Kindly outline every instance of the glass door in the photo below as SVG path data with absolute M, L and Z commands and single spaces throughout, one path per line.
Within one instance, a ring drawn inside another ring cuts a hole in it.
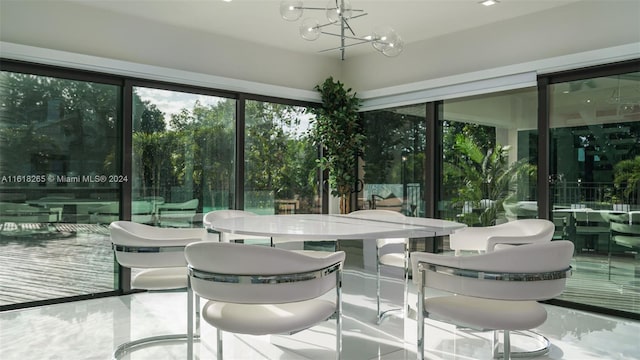
M 121 86 L 89 80 L 78 80 L 2 70 L 0 79 L 0 307 L 112 291 L 117 288 L 114 279 L 113 253 L 110 246 L 108 228 L 96 221 L 96 212 L 103 207 L 118 206 L 121 183 L 125 181 L 120 168 L 122 156 L 120 148 L 121 108 Z
M 584 78 L 549 85 L 550 111 L 550 201 L 552 212 L 551 217 L 563 228 L 557 237 L 572 240 L 576 248 L 574 272 L 562 299 L 621 311 L 640 312 L 640 170 L 640 71 L 616 75 Z M 587 291 L 590 296 L 582 296 Z

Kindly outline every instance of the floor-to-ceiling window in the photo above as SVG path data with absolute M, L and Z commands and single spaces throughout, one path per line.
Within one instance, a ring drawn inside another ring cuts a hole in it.
M 208 211 L 249 206 L 256 212 L 297 213 L 322 212 L 321 183 L 315 165 L 318 149 L 305 139 L 311 117 L 306 110 L 308 103 L 262 97 L 262 101 L 239 101 L 242 94 L 57 68 L 3 61 L 0 76 L 0 271 L 0 306 L 3 310 L 34 305 L 117 293 L 119 276 L 109 241 L 108 223 L 121 219 L 165 227 L 201 226 L 202 215 Z M 245 152 L 238 149 L 238 125 L 247 135 Z M 269 196 L 253 197 L 257 192 Z M 246 202 L 244 197 L 243 184 L 247 190 Z
M 240 207 L 259 213 L 298 213 L 321 212 L 322 182 L 315 167 L 316 149 L 304 139 L 310 118 L 302 105 L 276 99 L 246 100 L 247 94 L 223 94 L 180 86 L 171 86 L 66 70 L 4 63 L 0 81 L 0 230 L 2 294 L 13 296 L 9 304 L 110 291 L 117 287 L 106 225 L 110 219 L 125 218 L 161 226 L 197 226 L 200 214 L 215 209 Z M 638 314 L 637 160 L 639 144 L 638 62 L 634 70 L 604 74 L 587 69 L 576 75 L 550 76 L 549 103 L 539 105 L 549 111 L 549 152 L 537 148 L 539 142 L 537 92 L 533 88 L 438 101 L 436 143 L 428 141 L 432 125 L 426 113 L 432 104 L 422 104 L 365 112 L 363 119 L 370 141 L 359 170 L 358 208 L 387 208 L 415 217 L 435 212 L 436 216 L 478 226 L 539 215 L 539 205 L 557 225 L 555 239 L 568 238 L 576 243 L 575 273 L 562 300 Z M 546 189 L 535 187 L 539 167 L 549 174 L 549 199 L 538 195 Z M 26 278 L 47 285 L 28 295 L 14 285 Z M 431 181 L 437 182 L 433 193 L 424 186 Z M 131 94 L 130 111 L 126 101 L 120 94 Z M 62 279 L 56 279 L 52 268 L 62 271 Z M 132 172 L 120 170 L 128 162 Z M 436 168 L 427 165 L 431 155 Z M 238 124 L 245 135 L 235 133 Z M 594 286 L 603 293 L 591 292 Z
M 188 92 L 134 86 L 132 106 L 132 193 L 131 216 L 133 221 L 166 227 L 187 227 L 200 226 L 202 214 L 214 210 L 234 208 L 236 100 L 217 96 Z
M 247 99 L 245 108 L 244 165 L 244 209 L 253 213 L 266 214 L 321 213 L 321 189 L 316 162 L 318 155 L 317 148 L 309 139 L 307 134 L 312 116 L 304 107 Z
M 536 187 L 537 171 L 537 93 L 535 88 L 519 89 L 442 101 L 439 111 L 442 145 L 442 173 L 437 212 L 440 218 L 462 222 L 470 226 L 488 226 L 520 218 L 534 217 L 538 216 Z
M 562 237 L 574 241 L 576 249 L 574 272 L 567 289 L 561 298 L 573 302 L 629 312 L 640 313 L 640 188 L 640 73 L 637 65 L 633 71 L 624 70 L 629 67 L 601 69 L 605 74 L 578 73 L 552 77 L 548 87 L 550 140 L 550 216 L 563 226 Z
M 425 182 L 426 114 L 426 104 L 408 106 L 367 112 L 363 113 L 363 126 L 365 130 L 366 139 L 365 152 L 361 164 L 358 177 L 362 182 L 358 198 L 358 209 L 382 209 L 400 212 L 408 216 L 425 216 L 424 186 Z
M 52 75 L 45 71 L 21 72 L 22 66 L 4 67 L 0 77 L 0 305 L 44 301 L 51 299 L 111 291 L 115 289 L 113 258 L 106 228 L 95 221 L 96 211 L 104 206 L 117 205 L 122 182 L 120 134 L 121 122 L 121 87 L 116 81 L 92 75 L 81 77 L 57 72 Z

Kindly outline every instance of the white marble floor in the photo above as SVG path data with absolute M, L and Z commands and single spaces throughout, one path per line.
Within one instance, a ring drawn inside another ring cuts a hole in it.
M 182 292 L 168 293 L 147 293 L 74 302 L 0 313 L 0 359 L 6 360 L 83 359 L 110 359 L 113 349 L 122 342 L 152 335 L 184 332 L 186 328 L 186 294 Z M 394 317 L 389 318 L 380 325 L 375 325 L 375 276 L 358 271 L 346 270 L 344 281 L 343 359 L 350 360 L 380 359 L 385 360 L 415 359 L 415 321 Z M 580 360 L 625 359 L 640 359 L 640 322 L 551 306 L 547 306 L 549 315 L 547 322 L 535 330 L 551 339 L 552 347 L 550 353 L 535 359 L 576 359 Z M 329 321 L 292 336 L 264 336 L 260 337 L 225 334 L 225 359 L 335 359 L 334 321 Z M 466 332 L 449 325 L 427 320 L 425 359 L 491 359 L 489 334 Z M 144 348 L 129 354 L 124 358 L 157 360 L 186 358 L 186 344 L 180 342 Z M 202 322 L 202 341 L 195 346 L 200 359 L 215 359 L 215 329 Z M 402 302 L 402 283 L 396 280 L 383 284 L 384 307 L 397 306 Z M 512 347 L 521 348 L 531 345 L 526 339 L 516 336 L 512 340 Z

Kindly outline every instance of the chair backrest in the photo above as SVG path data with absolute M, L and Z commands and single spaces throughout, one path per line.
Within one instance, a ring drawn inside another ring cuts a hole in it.
M 622 246 L 634 248 L 640 247 L 640 218 L 636 214 L 635 219 L 632 213 L 622 213 L 620 214 L 609 214 L 608 217 L 610 221 L 611 239 L 617 244 Z
M 555 226 L 553 222 L 545 219 L 520 219 L 492 226 L 484 227 L 467 227 L 450 235 L 450 248 L 456 250 L 470 250 L 469 244 L 474 243 L 480 245 L 488 252 L 494 251 L 497 245 L 508 245 L 527 244 L 552 241 L 555 230 Z M 479 247 L 475 246 L 470 249 L 475 249 Z
M 192 199 L 187 201 L 179 203 L 165 203 L 158 206 L 158 210 L 161 216 L 164 213 L 169 216 L 182 215 L 191 215 L 195 214 L 199 204 L 199 199 Z
M 191 243 L 205 240 L 207 232 L 203 229 L 184 229 L 160 228 L 128 221 L 115 221 L 110 224 L 109 228 L 116 259 L 120 265 L 132 268 L 161 268 L 186 266 L 186 261 L 184 257 L 184 247 Z
M 340 271 L 345 258 L 345 252 L 326 253 L 322 256 L 305 254 L 305 253 L 263 246 L 228 243 L 202 242 L 188 245 L 184 251 L 189 267 L 190 286 L 196 294 L 207 299 L 226 302 L 253 304 L 284 303 L 308 300 L 322 295 L 336 287 L 338 271 Z
M 119 202 L 113 202 L 98 207 L 91 210 L 91 221 L 96 223 L 105 224 L 109 224 L 114 221 L 118 221 L 120 217 L 120 206 Z M 148 201 L 138 200 L 131 202 L 131 220 L 138 223 L 151 223 L 153 219 L 153 213 L 154 209 L 152 203 Z
M 549 231 L 553 232 L 555 225 L 548 220 L 542 219 L 520 219 L 496 225 L 492 227 L 497 235 L 513 236 L 514 235 L 525 236 L 538 235 L 542 236 L 547 235 Z
M 20 203 L 0 202 L 0 222 L 15 222 L 19 223 L 36 222 L 43 222 L 58 221 L 51 210 L 28 205 L 25 203 Z
M 570 262 L 573 256 L 574 246 L 571 241 L 561 240 L 557 241 L 516 246 L 498 251 L 468 256 L 454 256 L 417 252 L 411 253 L 411 258 L 415 283 L 420 285 L 424 276 L 424 286 L 462 295 L 493 299 L 514 300 L 543 300 L 552 298 L 562 293 L 566 284 L 566 278 L 570 273 Z

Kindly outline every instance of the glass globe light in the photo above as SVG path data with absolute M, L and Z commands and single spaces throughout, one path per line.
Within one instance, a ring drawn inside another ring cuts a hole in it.
M 349 0 L 329 0 L 326 6 L 326 15 L 329 22 L 337 25 L 341 25 L 341 18 L 350 19 L 352 15 L 352 6 Z
M 283 19 L 290 21 L 295 21 L 299 19 L 302 15 L 303 11 L 302 7 L 303 5 L 302 1 L 281 1 L 280 6 L 280 13 Z
M 312 41 L 318 39 L 321 33 L 321 31 L 318 20 L 311 18 L 306 18 L 301 24 L 299 30 L 301 37 L 307 40 Z
M 378 51 L 382 52 L 391 44 L 398 42 L 399 36 L 394 29 L 389 26 L 381 26 L 383 27 L 378 27 L 374 29 L 372 46 Z
M 404 42 L 398 34 L 395 41 L 388 44 L 382 51 L 383 54 L 389 57 L 394 57 L 398 55 L 403 51 L 404 47 Z

